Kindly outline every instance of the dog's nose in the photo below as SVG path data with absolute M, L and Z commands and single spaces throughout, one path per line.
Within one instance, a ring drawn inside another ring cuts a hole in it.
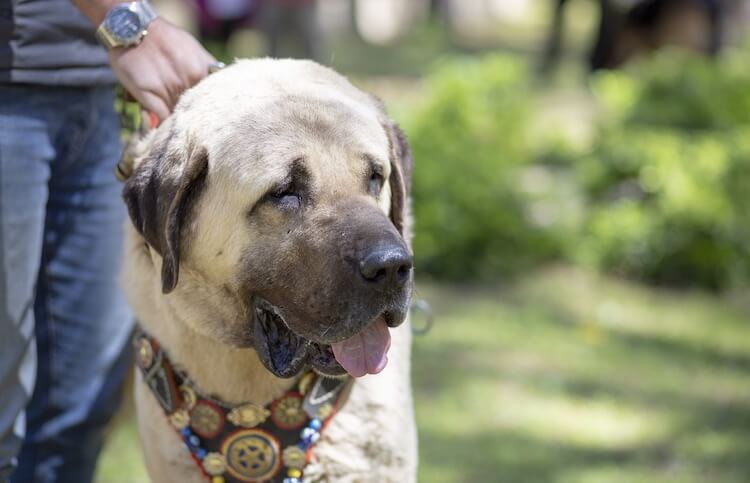
M 400 284 L 406 281 L 409 277 L 413 265 L 411 256 L 405 248 L 401 246 L 391 246 L 378 248 L 370 252 L 361 260 L 359 265 L 361 275 L 365 280 L 381 285 L 396 283 Z

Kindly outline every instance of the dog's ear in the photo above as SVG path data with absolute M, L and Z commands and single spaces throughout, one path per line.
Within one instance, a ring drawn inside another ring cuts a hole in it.
M 165 294 L 171 292 L 177 284 L 179 273 L 180 251 L 180 233 L 192 205 L 204 186 L 208 167 L 208 155 L 205 147 L 192 145 L 177 148 L 173 146 L 183 143 L 170 143 L 174 135 L 168 135 L 163 139 L 157 140 L 146 158 L 138 167 L 133 175 L 125 183 L 123 195 L 133 224 L 149 245 L 162 256 L 162 290 Z
M 395 122 L 390 121 L 386 123 L 385 128 L 388 135 L 391 155 L 390 154 L 391 173 L 388 180 L 391 193 L 391 203 L 390 218 L 401 234 L 405 235 L 405 226 L 407 206 L 406 206 L 411 186 L 411 178 L 413 163 L 411 151 L 403 131 Z

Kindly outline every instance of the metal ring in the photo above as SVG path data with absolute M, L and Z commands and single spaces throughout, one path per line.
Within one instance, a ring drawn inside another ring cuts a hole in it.
M 208 70 L 209 74 L 212 74 L 226 67 L 225 63 L 218 61 L 217 61 L 210 63 L 208 66 Z
M 424 316 L 425 321 L 423 327 L 417 327 L 413 324 L 414 320 L 412 316 L 412 333 L 416 335 L 425 335 L 431 330 L 434 323 L 434 314 L 430 305 L 425 299 L 421 299 L 414 302 L 411 307 L 411 311 L 421 312 Z

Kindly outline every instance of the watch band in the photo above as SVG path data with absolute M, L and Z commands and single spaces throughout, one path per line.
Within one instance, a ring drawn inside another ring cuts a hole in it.
M 98 27 L 95 32 L 97 38 L 107 49 L 124 46 L 137 45 L 147 33 L 147 27 L 158 15 L 151 5 L 148 0 L 141 0 L 126 4 L 116 5 L 113 9 L 125 7 L 139 16 L 142 29 L 137 38 L 131 42 L 125 42 L 113 34 L 109 29 L 107 23 L 107 17 Z M 106 14 L 109 16 L 111 11 Z
M 158 15 L 148 0 L 142 0 L 138 2 L 134 2 L 137 6 L 139 15 L 143 21 L 144 30 Z
M 105 28 L 103 23 L 98 26 L 95 32 L 97 38 L 102 45 L 108 50 L 115 47 L 122 45 L 122 43 L 118 40 Z

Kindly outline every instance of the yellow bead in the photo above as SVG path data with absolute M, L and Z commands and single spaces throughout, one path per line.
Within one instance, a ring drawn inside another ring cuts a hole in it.
M 298 478 L 302 476 L 302 472 L 298 469 L 294 468 L 288 470 L 288 476 L 291 478 Z
M 211 480 L 212 483 L 225 483 L 225 480 L 223 476 L 213 476 Z

